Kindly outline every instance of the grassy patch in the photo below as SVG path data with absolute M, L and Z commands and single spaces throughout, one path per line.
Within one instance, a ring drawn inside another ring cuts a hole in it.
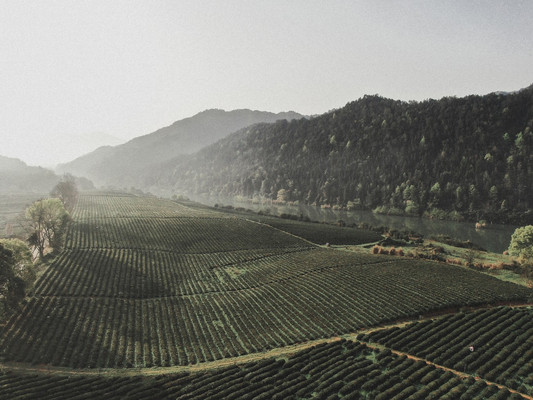
M 399 247 L 378 245 L 365 249 L 360 246 L 344 246 L 343 249 L 354 251 L 385 255 L 402 256 L 420 259 L 426 259 L 443 262 L 467 268 L 471 268 L 495 277 L 503 281 L 510 282 L 524 286 L 530 287 L 531 283 L 522 273 L 522 269 L 516 258 L 508 255 L 490 252 L 478 249 L 465 247 L 459 247 L 451 245 L 449 241 L 445 242 L 440 242 L 435 240 L 427 239 L 418 244 L 412 243 L 408 243 L 403 247 Z

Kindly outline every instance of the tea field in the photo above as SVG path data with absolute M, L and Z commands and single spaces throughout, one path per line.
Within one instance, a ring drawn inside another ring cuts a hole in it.
M 282 218 L 270 215 L 260 214 L 250 212 L 221 208 L 220 210 L 227 214 L 234 214 L 250 220 L 256 221 L 295 235 L 317 244 L 323 245 L 327 244 L 334 245 L 355 245 L 376 242 L 384 238 L 376 232 L 359 228 L 342 226 L 316 222 L 310 222 L 306 223 L 302 221 L 289 218 Z M 297 216 L 289 216 L 295 218 Z
M 342 340 L 316 346 L 288 357 L 274 358 L 202 372 L 169 374 L 155 376 L 69 376 L 7 372 L 0 373 L 0 397 L 14 399 L 38 398 L 43 400 L 76 399 L 197 399 L 349 399 L 459 399 L 463 400 L 480 399 L 524 399 L 521 395 L 470 377 L 459 376 L 449 371 L 445 371 L 425 362 L 394 354 L 389 351 L 372 349 L 361 343 Z
M 51 390 L 48 398 L 73 398 L 77 387 L 91 386 L 86 398 L 119 398 L 127 393 L 127 398 L 203 398 L 233 392 L 249 398 L 373 398 L 380 395 L 421 398 L 434 392 L 451 396 L 461 390 L 508 399 L 516 395 L 461 378 L 428 365 L 423 383 L 397 378 L 423 369 L 421 364 L 389 354 L 378 356 L 379 351 L 348 340 L 321 349 L 295 356 L 298 361 L 269 359 L 255 364 L 176 376 L 141 377 L 59 376 L 30 375 L 9 370 L 9 365 L 56 366 L 83 373 L 91 370 L 112 372 L 127 369 L 174 368 L 262 352 L 322 338 L 333 338 L 366 328 L 441 311 L 509 302 L 522 303 L 531 301 L 532 290 L 467 269 L 447 264 L 322 248 L 296 236 L 297 229 L 308 232 L 314 224 L 293 228 L 304 222 L 291 221 L 292 231 L 201 207 L 153 198 L 125 195 L 87 194 L 80 196 L 68 231 L 65 247 L 39 279 L 25 307 L 0 329 L 0 355 L 4 366 L 0 380 L 0 399 L 5 392 L 16 398 L 30 398 L 36 384 Z M 368 242 L 375 241 L 375 232 L 368 232 Z M 364 231 L 356 232 L 364 242 Z
M 533 396 L 533 308 L 515 308 L 503 307 L 475 312 L 453 314 L 445 318 L 413 324 L 407 327 L 380 331 L 367 335 L 360 335 L 361 340 L 378 343 L 428 360 L 444 366 L 502 384 Z

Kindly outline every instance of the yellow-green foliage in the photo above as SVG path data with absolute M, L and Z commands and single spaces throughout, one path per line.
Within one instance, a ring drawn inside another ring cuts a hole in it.
M 511 255 L 518 256 L 527 261 L 533 261 L 533 225 L 529 225 L 516 229 L 512 236 L 511 241 L 509 248 L 509 252 Z
M 41 258 L 43 257 L 47 246 L 57 251 L 62 245 L 62 241 L 66 226 L 69 219 L 69 214 L 60 199 L 54 198 L 50 199 L 45 199 L 37 201 L 26 209 L 26 217 L 30 224 L 32 232 L 29 239 L 30 245 L 37 249 Z

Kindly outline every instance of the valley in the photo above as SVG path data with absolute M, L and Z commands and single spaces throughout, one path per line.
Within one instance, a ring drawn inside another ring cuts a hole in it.
M 513 330 L 520 353 L 532 348 L 528 324 L 518 322 L 529 315 L 533 291 L 473 270 L 438 262 L 372 254 L 368 251 L 343 251 L 318 245 L 327 242 L 353 246 L 380 240 L 376 232 L 266 217 L 260 220 L 188 202 L 164 200 L 152 197 L 93 192 L 80 195 L 68 228 L 65 245 L 38 280 L 24 308 L 4 325 L 0 333 L 2 365 L 0 395 L 24 399 L 39 391 L 43 398 L 97 398 L 105 393 L 107 398 L 183 398 L 217 398 L 222 392 L 226 398 L 391 398 L 395 395 L 420 399 L 434 392 L 442 395 L 463 392 L 503 399 L 532 394 L 528 383 L 532 375 L 518 355 L 522 384 L 495 375 L 485 377 L 482 369 L 461 370 L 455 362 L 413 350 L 418 362 L 394 352 L 410 352 L 408 348 L 380 342 L 375 336 L 385 329 L 372 330 L 380 325 L 392 329 L 388 337 L 404 337 L 403 330 L 412 326 L 391 328 L 400 321 L 418 321 L 424 327 L 433 321 L 450 325 L 446 332 L 460 329 L 455 318 L 481 319 L 476 315 L 515 315 L 503 304 L 521 304 Z M 515 350 L 503 342 L 493 355 L 484 351 L 484 357 L 499 357 Z M 456 345 L 462 348 L 473 339 L 467 337 Z M 457 370 L 457 374 L 439 368 L 431 363 Z M 481 378 L 483 385 L 463 374 Z M 452 311 L 449 317 L 430 317 Z M 489 384 L 494 379 L 501 387 Z
M 533 37 L 530 32 L 533 1 L 302 1 L 129 1 L 3 0 L 0 18 L 2 55 L 0 137 L 0 400 L 434 400 L 533 400 L 533 86 L 531 76 Z

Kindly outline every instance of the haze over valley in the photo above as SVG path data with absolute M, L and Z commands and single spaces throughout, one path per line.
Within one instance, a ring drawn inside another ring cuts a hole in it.
M 70 161 L 97 148 L 75 149 L 81 142 L 80 137 L 103 135 L 112 140 L 98 138 L 98 145 L 117 145 L 116 137 L 123 143 L 210 109 L 238 110 L 247 109 L 274 112 L 293 110 L 303 115 L 319 115 L 367 95 L 375 95 L 402 101 L 437 99 L 447 96 L 485 95 L 494 92 L 512 92 L 531 85 L 532 39 L 528 34 L 532 4 L 527 1 L 514 1 L 512 6 L 500 1 L 445 3 L 415 0 L 406 3 L 334 2 L 328 6 L 300 1 L 264 3 L 233 1 L 224 5 L 206 1 L 158 2 L 110 2 L 95 0 L 74 5 L 66 1 L 40 2 L 31 5 L 7 0 L 0 18 L 0 48 L 5 59 L 0 74 L 2 112 L 0 116 L 1 155 L 22 160 L 32 166 L 52 166 Z
M 196 115 L 174 123 L 168 127 L 162 128 L 152 133 L 133 139 L 122 145 L 111 147 L 102 147 L 69 163 L 58 165 L 57 171 L 86 176 L 100 185 L 117 187 L 140 186 L 138 177 L 148 169 L 154 168 L 174 158 L 195 152 L 208 145 L 213 143 L 238 130 L 253 124 L 264 122 L 273 122 L 277 120 L 302 118 L 302 115 L 292 112 L 278 113 L 244 110 L 225 111 L 221 110 L 207 110 Z
M 473 220 L 518 224 L 533 221 L 532 202 L 533 162 L 530 155 L 533 150 L 533 85 L 513 93 L 501 93 L 408 103 L 376 96 L 366 96 L 339 109 L 311 118 L 304 118 L 297 113 L 275 114 L 245 110 L 231 111 L 209 110 L 119 146 L 103 148 L 59 167 L 59 172 L 89 177 L 98 185 L 126 190 L 132 187 L 163 196 L 196 195 L 245 198 L 251 200 L 271 200 L 350 209 L 369 209 L 385 214 L 424 216 L 438 219 Z
M 216 400 L 226 399 L 361 400 L 419 399 L 514 400 L 533 398 L 533 36 L 530 32 L 533 2 L 408 0 L 400 2 L 352 1 L 130 1 L 4 0 L 0 15 L 0 288 L 0 399 Z

